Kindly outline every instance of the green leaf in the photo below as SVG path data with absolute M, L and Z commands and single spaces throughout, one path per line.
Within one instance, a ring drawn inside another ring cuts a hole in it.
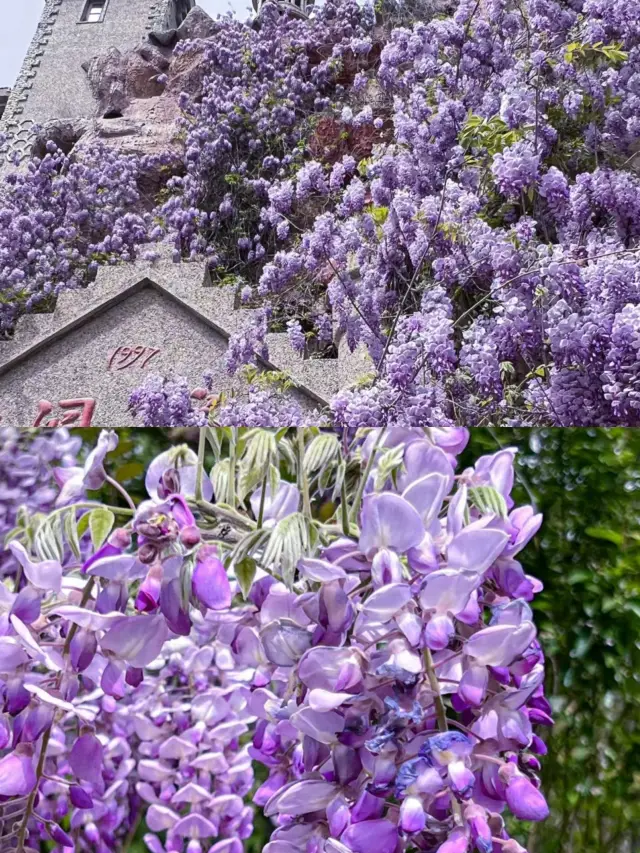
M 34 515 L 34 522 L 38 524 L 34 538 L 34 550 L 41 560 L 53 560 L 58 562 L 62 562 L 64 554 L 64 546 L 62 532 L 62 523 L 60 515 L 55 515 L 50 518 L 45 518 L 41 516 L 42 520 L 38 522 Z
M 80 550 L 80 545 L 74 509 L 64 514 L 64 530 L 66 539 L 70 547 L 72 552 L 77 559 L 80 559 L 81 555 Z
M 103 507 L 100 507 L 90 512 L 89 526 L 92 542 L 95 550 L 98 550 L 106 540 L 113 527 L 115 520 L 114 514 L 109 510 Z
M 293 513 L 280 521 L 273 530 L 263 556 L 263 562 L 266 567 L 272 566 L 278 570 L 280 575 L 289 588 L 292 588 L 296 566 L 301 557 L 309 552 L 312 546 L 317 539 L 317 532 L 311 524 L 311 520 L 302 513 Z
M 379 459 L 377 469 L 375 488 L 377 490 L 381 489 L 386 482 L 400 467 L 403 462 L 405 447 L 401 444 L 386 451 Z
M 492 513 L 498 515 L 502 518 L 506 518 L 508 512 L 506 502 L 504 498 L 494 487 L 488 486 L 471 487 L 468 492 L 470 502 L 483 514 Z
M 90 512 L 87 512 L 81 516 L 77 523 L 77 532 L 80 539 L 87 531 L 89 527 Z
M 230 479 L 230 459 L 226 458 L 216 463 L 211 472 L 211 479 L 215 496 L 227 496 Z
M 328 433 L 319 435 L 313 439 L 306 449 L 304 457 L 304 469 L 307 474 L 312 475 L 317 471 L 326 467 L 340 451 L 340 445 L 338 437 L 334 434 Z
M 600 527 L 590 527 L 586 528 L 585 533 L 592 538 L 608 541 L 618 546 L 622 546 L 624 542 L 624 538 L 622 534 L 608 528 Z
M 256 561 L 250 557 L 246 557 L 234 565 L 235 575 L 240 586 L 244 600 L 246 600 L 256 575 L 257 567 Z

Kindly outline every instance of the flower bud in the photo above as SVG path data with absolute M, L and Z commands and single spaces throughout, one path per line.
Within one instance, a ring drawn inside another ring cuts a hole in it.
M 73 840 L 58 824 L 52 823 L 47 823 L 46 828 L 51 839 L 61 846 L 75 850 L 75 844 Z
M 181 544 L 187 548 L 193 548 L 200 542 L 201 538 L 200 532 L 195 525 L 190 525 L 181 529 L 179 537 Z
M 131 532 L 124 528 L 115 528 L 110 535 L 108 539 L 109 544 L 121 550 L 124 550 L 130 546 L 131 542 Z
M 89 809 L 93 807 L 93 801 L 91 796 L 81 787 L 77 785 L 71 785 L 69 790 L 71 803 L 77 808 L 82 809 Z
M 192 577 L 192 588 L 195 598 L 203 605 L 213 610 L 223 610 L 231 604 L 232 597 L 230 585 L 224 565 L 217 556 L 217 549 L 213 546 L 204 545 L 199 549 L 195 568 Z
M 404 832 L 411 833 L 422 832 L 426 825 L 426 817 L 422 803 L 418 797 L 411 796 L 404 799 L 400 808 L 400 815 L 399 826 Z
M 508 784 L 505 797 L 508 805 L 515 816 L 522 820 L 541 821 L 547 818 L 549 814 L 549 809 L 544 797 L 528 778 L 522 775 L 514 777 Z
M 78 672 L 84 671 L 91 663 L 97 650 L 97 641 L 94 632 L 82 629 L 77 630 L 72 638 L 69 649 L 71 662 L 74 669 Z

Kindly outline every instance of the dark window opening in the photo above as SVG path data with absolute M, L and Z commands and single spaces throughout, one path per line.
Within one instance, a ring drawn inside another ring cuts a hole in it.
M 122 118 L 123 116 L 122 112 L 114 109 L 115 110 L 111 110 L 104 114 L 103 119 L 113 119 Z
M 88 0 L 85 6 L 81 21 L 88 23 L 99 23 L 103 21 L 106 8 L 106 0 Z
M 191 0 L 176 0 L 176 7 L 175 11 L 176 19 L 176 26 L 180 26 L 184 20 L 187 16 L 193 6 Z

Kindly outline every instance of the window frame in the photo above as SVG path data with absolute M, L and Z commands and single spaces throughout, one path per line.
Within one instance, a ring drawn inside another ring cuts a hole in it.
M 84 24 L 95 24 L 102 23 L 105 19 L 107 8 L 108 8 L 109 0 L 86 0 L 80 21 L 77 23 Z M 101 9 L 99 17 L 96 19 L 89 19 L 92 9 L 98 5 Z

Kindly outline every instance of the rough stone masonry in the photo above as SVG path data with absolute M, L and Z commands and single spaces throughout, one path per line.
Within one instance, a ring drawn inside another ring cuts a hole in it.
M 95 282 L 84 291 L 63 292 L 53 313 L 26 316 L 20 320 L 13 340 L 0 343 L 0 422 L 17 426 L 90 425 L 126 426 L 133 422 L 127 408 L 130 392 L 143 382 L 145 373 L 186 376 L 196 401 L 208 402 L 201 378 L 206 371 L 216 376 L 214 394 L 232 390 L 242 394 L 242 381 L 226 375 L 224 360 L 227 339 L 248 320 L 249 310 L 238 309 L 234 288 L 212 287 L 204 263 L 173 263 L 169 257 L 153 264 L 140 262 L 101 269 Z M 98 0 L 100 19 L 85 21 L 93 0 L 46 0 L 45 10 L 15 86 L 8 98 L 0 128 L 8 138 L 5 153 L 22 158 L 38 153 L 50 138 L 68 152 L 98 139 L 124 154 L 147 154 L 178 144 L 174 131 L 180 91 L 196 94 L 203 78 L 202 58 L 196 54 L 172 55 L 178 41 L 213 35 L 213 20 L 191 0 Z M 343 386 L 354 381 L 370 367 L 362 353 L 351 354 L 343 341 L 338 341 L 337 358 L 317 360 L 300 356 L 291 349 L 286 334 L 272 334 L 268 336 L 269 361 L 259 363 L 262 368 L 285 372 L 295 381 L 295 394 L 306 407 L 322 406 Z M 170 69 L 168 86 L 158 85 L 157 77 Z

